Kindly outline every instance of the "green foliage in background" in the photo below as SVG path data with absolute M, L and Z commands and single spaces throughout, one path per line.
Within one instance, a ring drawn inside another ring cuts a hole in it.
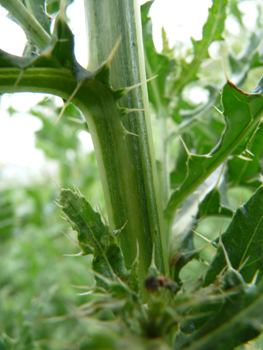
M 109 2 L 84 1 L 90 37 L 90 60 L 88 69 L 81 68 L 74 55 L 74 38 L 66 17 L 66 7 L 71 1 L 0 0 L 0 4 L 8 9 L 12 18 L 23 28 L 28 38 L 23 57 L 17 57 L 0 50 L 0 94 L 20 91 L 43 92 L 60 96 L 65 104 L 59 108 L 53 99 L 44 99 L 29 112 L 41 122 L 41 127 L 35 134 L 37 147 L 43 152 L 48 163 L 54 167 L 54 180 L 41 175 L 24 182 L 9 183 L 3 175 L 0 193 L 0 349 L 29 350 L 38 349 L 132 349 L 217 350 L 248 349 L 246 343 L 251 342 L 250 349 L 262 348 L 263 266 L 263 245 L 262 129 L 263 102 L 262 57 L 263 5 L 256 1 L 250 1 L 256 6 L 257 16 L 253 30 L 245 24 L 241 1 L 213 0 L 200 40 L 191 39 L 191 44 L 183 48 L 180 38 L 172 49 L 162 28 L 163 47 L 161 53 L 156 51 L 153 40 L 151 19 L 148 15 L 154 0 L 141 5 L 141 18 L 137 1 L 116 0 Z M 84 151 L 79 135 L 93 138 L 95 153 Z M 228 19 L 237 22 L 238 34 L 232 35 L 227 24 Z M 206 97 L 198 102 L 198 90 Z M 148 77 L 148 95 L 144 84 Z M 17 111 L 9 108 L 10 117 Z M 50 30 L 54 16 L 54 31 Z M 219 59 L 227 72 L 227 79 Z

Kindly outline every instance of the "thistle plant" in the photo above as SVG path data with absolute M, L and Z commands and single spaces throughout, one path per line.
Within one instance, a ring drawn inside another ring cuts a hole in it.
M 63 114 L 69 105 L 73 104 L 81 111 L 80 122 L 86 123 L 93 142 L 105 198 L 107 213 L 95 210 L 76 187 L 71 189 L 60 188 L 60 197 L 57 202 L 69 224 L 76 233 L 81 255 L 93 255 L 92 270 L 95 280 L 94 286 L 86 287 L 83 294 L 89 297 L 88 302 L 62 318 L 84 319 L 88 327 L 76 349 L 189 349 L 233 349 L 259 336 L 262 330 L 262 272 L 262 217 L 263 199 L 260 173 L 261 169 L 263 96 L 261 79 L 252 93 L 243 92 L 239 87 L 247 81 L 248 74 L 253 68 L 262 66 L 260 32 L 248 38 L 248 44 L 240 55 L 229 54 L 230 77 L 221 89 L 202 75 L 202 64 L 212 62 L 209 56 L 209 48 L 212 43 L 222 41 L 228 11 L 240 19 L 240 13 L 236 1 L 214 0 L 203 28 L 201 41 L 192 39 L 191 58 L 175 56 L 174 51 L 167 46 L 166 37 L 163 30 L 163 50 L 158 54 L 153 43 L 149 10 L 154 1 L 149 1 L 140 7 L 136 0 L 118 0 L 106 1 L 84 0 L 88 41 L 89 61 L 87 69 L 77 62 L 74 53 L 74 38 L 66 19 L 66 3 L 39 1 L 0 0 L 11 16 L 25 31 L 30 49 L 20 58 L 0 50 L 0 93 L 39 92 L 57 95 L 65 101 L 55 129 L 63 120 Z M 207 242 L 199 248 L 195 246 L 194 232 L 207 217 L 229 218 L 229 225 L 223 234 L 219 228 L 217 235 L 211 239 L 203 237 Z M 236 186 L 249 187 L 253 194 L 246 203 L 233 210 L 225 200 L 227 190 Z M 210 260 L 202 253 L 209 248 L 213 255 L 205 272 L 187 282 L 180 273 L 194 260 Z M 201 86 L 208 92 L 208 100 L 195 108 L 185 99 L 185 92 L 192 83 Z M 155 113 L 159 131 L 158 162 L 156 162 L 152 135 L 150 110 Z M 50 13 L 58 8 L 52 33 Z M 3 349 L 13 348 L 6 340 Z M 212 177 L 212 185 L 208 186 L 206 181 Z M 190 209 L 195 204 L 197 209 L 190 214 Z M 261 28 L 260 15 L 257 24 Z M 170 172 L 171 162 L 174 167 Z

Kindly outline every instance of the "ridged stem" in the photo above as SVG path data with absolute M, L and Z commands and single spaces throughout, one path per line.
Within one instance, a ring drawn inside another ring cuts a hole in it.
M 140 252 L 140 276 L 145 276 L 151 260 L 153 242 L 155 246 L 156 265 L 162 273 L 168 273 L 168 262 L 166 256 L 166 250 L 161 197 L 159 193 L 156 168 L 149 116 L 144 56 L 142 40 L 140 10 L 138 2 L 133 0 L 114 0 L 110 1 L 104 0 L 85 0 L 85 8 L 89 48 L 89 62 L 88 69 L 92 70 L 107 58 L 117 41 L 121 37 L 121 44 L 114 57 L 111 66 L 111 83 L 114 88 L 121 88 L 143 83 L 140 87 L 133 90 L 118 102 L 121 107 L 144 109 L 144 111 L 129 114 L 123 120 L 126 129 L 137 136 L 127 136 L 125 145 L 127 153 L 117 160 L 120 168 L 128 167 L 132 173 L 128 183 L 120 177 L 119 182 L 119 187 L 125 186 L 125 190 L 120 194 L 122 210 L 115 205 L 111 192 L 112 188 L 112 180 L 105 165 L 101 164 L 102 181 L 106 197 L 107 208 L 111 227 L 119 228 L 129 219 L 121 238 L 122 247 L 126 256 L 126 250 L 131 251 L 131 258 L 135 258 L 137 248 L 136 241 L 141 242 L 139 246 Z M 132 261 L 125 260 L 130 265 Z M 98 160 L 101 155 L 97 155 Z

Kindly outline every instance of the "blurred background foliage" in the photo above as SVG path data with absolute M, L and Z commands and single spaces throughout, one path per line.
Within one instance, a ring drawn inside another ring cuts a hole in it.
M 0 322 L 0 337 L 16 349 L 39 349 L 36 340 L 45 340 L 48 345 L 41 344 L 41 349 L 71 348 L 70 343 L 80 339 L 84 332 L 80 321 L 70 320 L 54 324 L 48 322 L 46 318 L 68 314 L 78 305 L 88 299 L 77 296 L 78 291 L 71 285 L 94 285 L 93 277 L 89 271 L 91 262 L 91 257 L 71 257 L 62 254 L 78 254 L 80 250 L 78 246 L 74 241 L 74 233 L 70 230 L 66 221 L 61 219 L 61 213 L 55 201 L 59 196 L 59 186 L 66 188 L 76 186 L 82 189 L 96 208 L 98 203 L 104 211 L 104 201 L 94 151 L 84 151 L 77 133 L 81 131 L 88 132 L 87 126 L 83 122 L 77 109 L 71 105 L 66 109 L 63 119 L 59 124 L 55 125 L 56 120 L 62 107 L 57 107 L 53 99 L 44 99 L 29 112 L 42 122 L 42 126 L 35 134 L 35 145 L 44 152 L 46 163 L 51 162 L 55 180 L 45 171 L 41 176 L 29 175 L 26 179 L 22 169 L 17 169 L 17 181 L 10 181 L 6 175 L 2 177 L 0 188 Z M 3 175 L 8 165 L 3 164 L 0 169 Z M 10 110 L 10 119 L 16 111 Z M 64 338 L 69 345 L 63 345 Z M 19 171 L 24 175 L 19 178 Z M 66 237 L 63 232 L 71 238 Z
M 46 163 L 52 166 L 52 177 L 45 171 L 37 176 L 20 177 L 18 172 L 17 180 L 9 181 L 5 174 L 7 165 L 0 163 L 0 280 L 0 350 L 2 338 L 10 349 L 74 349 L 85 348 L 85 341 L 82 337 L 87 326 L 81 319 L 70 319 L 54 323 L 53 317 L 70 314 L 77 306 L 88 300 L 89 296 L 79 297 L 73 285 L 90 285 L 94 283 L 90 270 L 91 257 L 70 257 L 62 254 L 79 254 L 79 248 L 74 242 L 74 234 L 67 223 L 61 219 L 61 213 L 54 201 L 59 197 L 59 186 L 66 188 L 78 187 L 95 209 L 99 205 L 105 216 L 105 205 L 94 153 L 83 148 L 79 134 L 88 133 L 88 128 L 79 112 L 73 105 L 69 105 L 59 123 L 55 123 L 61 109 L 53 98 L 45 98 L 30 110 L 30 114 L 41 122 L 41 127 L 35 134 L 35 146 L 44 153 Z M 209 48 L 209 56 L 201 58 L 198 70 L 175 96 L 170 94 L 172 82 L 178 78 L 184 66 L 193 59 L 193 46 L 177 41 L 174 47 L 170 47 L 163 29 L 163 50 L 156 61 L 162 69 L 154 73 L 165 79 L 165 84 L 161 81 L 163 100 L 168 109 L 168 139 L 170 150 L 169 158 L 170 182 L 171 189 L 177 188 L 182 182 L 186 174 L 186 165 L 187 155 L 178 135 L 180 135 L 191 152 L 198 154 L 207 154 L 216 145 L 224 128 L 223 118 L 213 106 L 221 110 L 220 91 L 226 79 L 222 64 L 230 80 L 245 91 L 252 92 L 263 73 L 262 58 L 263 5 L 260 1 L 229 0 L 226 25 L 223 33 L 224 41 L 214 41 Z M 261 126 L 249 147 L 254 156 L 250 161 L 234 156 L 230 158 L 226 165 L 224 178 L 220 187 L 222 204 L 234 211 L 249 198 L 263 180 L 259 177 L 262 167 L 262 137 L 263 129 Z M 182 269 L 180 279 L 185 280 L 197 276 L 207 269 L 207 265 L 211 260 L 215 250 L 211 247 Z M 222 233 L 232 219 L 228 218 L 216 218 L 212 216 L 199 221 L 195 229 L 209 239 L 216 239 L 222 222 Z M 153 109 L 152 116 L 153 131 L 157 158 L 161 139 L 159 117 L 152 100 Z M 244 21 L 245 12 L 242 3 L 256 10 L 254 26 Z M 146 51 L 150 56 L 152 48 L 149 43 L 149 23 L 147 19 L 144 23 L 144 36 Z M 48 1 L 48 11 L 52 17 L 58 9 L 58 0 Z M 203 239 L 194 235 L 194 247 L 204 246 Z M 10 119 L 17 111 L 9 107 Z M 72 238 L 67 238 L 62 232 Z

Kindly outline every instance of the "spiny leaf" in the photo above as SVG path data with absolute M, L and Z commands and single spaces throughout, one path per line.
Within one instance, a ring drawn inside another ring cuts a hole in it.
M 247 283 L 251 282 L 257 270 L 259 270 L 259 280 L 263 274 L 263 249 L 262 245 L 263 225 L 263 186 L 261 186 L 249 200 L 247 203 L 237 210 L 233 219 L 225 232 L 222 236 L 222 241 L 224 245 L 231 263 L 234 269 L 238 270 L 247 259 L 247 261 L 240 271 L 243 277 Z M 215 281 L 216 277 L 226 265 L 224 253 L 220 246 L 205 276 L 204 285 L 207 285 Z
M 224 29 L 224 23 L 226 16 L 226 6 L 229 1 L 218 1 L 214 0 L 212 6 L 209 10 L 208 18 L 206 22 L 203 27 L 202 34 L 202 39 L 197 41 L 196 40 L 192 40 L 194 48 L 195 55 L 206 54 L 208 57 L 208 48 L 211 42 L 218 40 L 223 40 L 222 33 Z
M 115 279 L 115 274 L 122 278 L 124 278 L 127 272 L 126 270 L 122 253 L 118 245 L 115 237 L 105 226 L 102 222 L 99 213 L 95 212 L 80 192 L 76 189 L 74 193 L 72 190 L 61 189 L 60 202 L 61 209 L 74 230 L 78 231 L 78 238 L 79 244 L 84 254 L 88 254 L 92 253 L 94 255 L 93 264 L 93 269 L 103 275 Z
M 263 299 L 262 295 L 263 287 L 262 281 L 259 286 L 239 286 L 236 291 L 236 295 L 230 296 L 226 296 L 225 301 L 217 310 L 212 317 L 209 317 L 206 323 L 196 332 L 188 336 L 182 335 L 175 339 L 175 350 L 201 350 L 205 349 L 222 350 L 232 350 L 241 344 L 245 343 L 259 335 L 262 330 L 261 326 L 263 319 L 262 315 Z
M 208 49 L 212 42 L 218 40 L 223 40 L 222 35 L 224 28 L 224 24 L 226 17 L 226 9 L 228 0 L 214 0 L 212 6 L 209 10 L 209 14 L 206 22 L 203 27 L 203 35 L 202 39 L 197 41 L 193 39 L 192 40 L 194 51 L 194 56 L 190 64 L 183 62 L 183 68 L 179 78 L 175 80 L 173 87 L 174 92 L 177 93 L 181 91 L 186 84 L 192 80 L 197 79 L 197 73 L 200 65 L 204 58 L 209 57 Z
M 66 216 L 71 222 L 74 229 L 78 231 L 78 239 L 80 243 L 88 244 L 92 246 L 98 252 L 102 253 L 105 247 L 105 243 L 102 239 L 108 240 L 108 233 L 106 228 L 101 221 L 99 213 L 95 212 L 90 205 L 81 194 L 77 190 L 74 192 L 70 190 L 62 189 L 60 196 L 60 202 L 63 211 Z
M 194 155 L 189 152 L 188 162 L 187 160 L 188 173 L 182 185 L 172 195 L 165 211 L 168 216 L 173 214 L 175 208 L 207 178 L 207 177 L 239 147 L 239 153 L 247 150 L 239 146 L 243 140 L 244 141 L 257 126 L 263 113 L 263 96 L 255 94 L 246 94 L 233 85 L 231 82 L 228 82 L 223 88 L 222 94 L 223 114 L 226 123 L 226 127 L 217 146 L 207 155 L 203 156 L 199 155 Z
M 214 123 L 216 123 L 215 118 L 211 118 L 211 109 L 216 103 L 219 94 L 217 89 L 212 86 L 207 86 L 206 88 L 209 92 L 209 101 L 193 109 L 183 106 L 183 110 L 180 107 L 182 99 L 175 109 L 172 116 L 176 123 L 180 122 L 179 118 L 183 117 L 183 121 L 177 128 L 176 132 L 171 134 L 170 138 L 180 135 L 189 149 L 194 149 L 198 152 L 209 152 L 217 140 L 213 132 L 218 129 L 218 137 L 220 134 L 220 127 Z M 187 163 L 188 155 L 182 143 L 180 143 L 173 171 L 170 174 L 171 189 L 176 189 L 181 185 L 185 178 L 187 173 Z M 205 117 L 209 113 L 209 120 L 207 123 Z M 206 138 L 206 142 L 204 145 L 203 139 Z

